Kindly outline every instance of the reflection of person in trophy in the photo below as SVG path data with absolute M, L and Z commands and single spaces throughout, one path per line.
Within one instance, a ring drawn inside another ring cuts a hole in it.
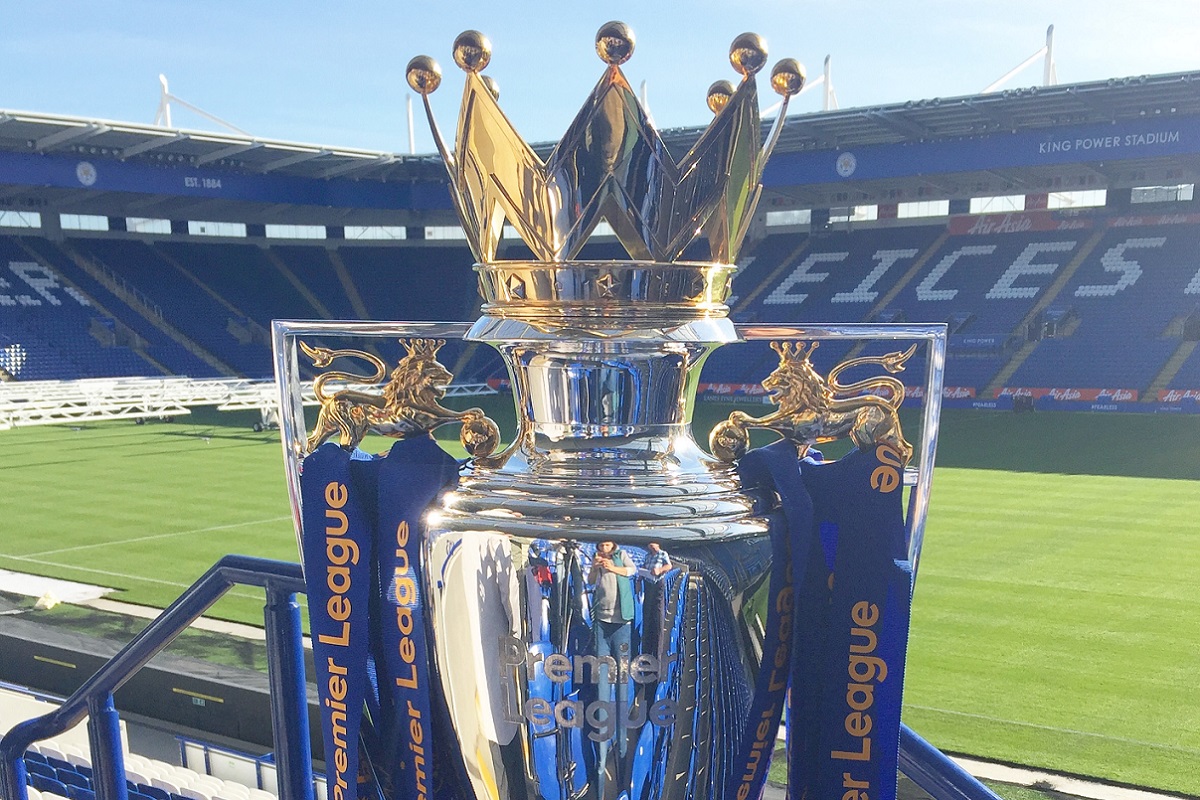
M 549 543 L 544 540 L 536 540 L 528 546 L 525 576 L 531 641 L 550 641 L 551 630 L 550 619 L 550 606 L 554 585 L 554 576 L 549 559 L 553 556 Z
M 631 636 L 635 611 L 632 576 L 639 570 L 629 556 L 622 552 L 613 541 L 604 541 L 597 545 L 588 580 L 595 586 L 592 601 L 593 631 L 596 657 L 602 660 L 607 657 L 618 663 L 632 659 Z M 612 701 L 612 684 L 616 684 L 616 707 L 618 752 L 624 756 L 627 746 L 621 722 L 625 717 L 628 707 L 628 682 L 609 675 L 609 665 L 602 662 L 599 666 L 600 675 L 598 680 L 599 700 Z M 601 753 L 607 749 L 602 744 Z
M 643 563 L 641 571 L 645 579 L 645 591 L 642 630 L 643 634 L 642 652 L 657 655 L 661 660 L 664 654 L 660 650 L 663 643 L 663 632 L 666 622 L 664 576 L 674 568 L 669 555 L 658 542 L 650 542 L 647 546 L 648 555 Z
M 654 582 L 658 582 L 665 573 L 672 569 L 672 563 L 669 555 L 658 542 L 651 542 L 647 544 L 648 555 L 643 565 L 643 569 L 648 573 L 647 577 Z

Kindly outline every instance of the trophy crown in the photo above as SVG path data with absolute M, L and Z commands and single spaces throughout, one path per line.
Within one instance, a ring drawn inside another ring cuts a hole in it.
M 715 117 L 682 160 L 674 160 L 620 67 L 634 55 L 635 37 L 624 22 L 608 22 L 596 32 L 595 49 L 606 68 L 563 137 L 545 160 L 538 156 L 500 109 L 496 84 L 483 73 L 492 57 L 491 41 L 479 31 L 465 31 L 453 42 L 453 61 L 467 74 L 453 151 L 445 144 L 427 99 L 441 85 L 441 70 L 432 58 L 419 55 L 408 64 L 406 79 L 422 97 L 433 135 L 449 174 L 451 193 L 470 247 L 481 266 L 494 265 L 506 221 L 533 252 L 534 261 L 548 265 L 573 261 L 599 222 L 606 220 L 634 262 L 675 263 L 699 238 L 708 241 L 710 263 L 733 265 L 755 211 L 764 166 L 781 128 L 788 100 L 804 87 L 804 69 L 795 59 L 783 59 L 772 70 L 770 84 L 784 98 L 774 126 L 764 144 L 755 77 L 767 63 L 766 42 L 757 34 L 745 33 L 733 40 L 728 57 L 740 81 L 718 81 L 710 87 L 706 100 Z

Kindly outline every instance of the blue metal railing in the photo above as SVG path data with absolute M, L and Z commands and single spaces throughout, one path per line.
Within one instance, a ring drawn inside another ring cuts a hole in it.
M 87 717 L 96 800 L 128 800 L 119 718 L 113 704 L 113 693 L 235 585 L 259 586 L 266 590 L 265 620 L 272 722 L 280 800 L 314 800 L 300 616 L 296 595 L 305 592 L 300 565 L 243 556 L 227 556 L 221 560 L 53 712 L 19 724 L 0 740 L 0 796 L 10 800 L 28 800 L 23 754 L 32 743 L 58 735 Z M 921 788 L 937 800 L 1000 800 L 993 792 L 910 729 L 902 725 L 900 741 L 900 768 Z
M 19 724 L 0 740 L 0 795 L 8 800 L 28 800 L 23 754 L 32 743 L 61 734 L 87 717 L 94 786 L 97 800 L 128 800 L 119 718 L 113 704 L 113 693 L 236 584 L 265 588 L 266 600 L 264 611 L 272 719 L 280 800 L 314 800 L 300 614 L 297 595 L 305 591 L 300 565 L 243 556 L 225 556 L 54 711 Z

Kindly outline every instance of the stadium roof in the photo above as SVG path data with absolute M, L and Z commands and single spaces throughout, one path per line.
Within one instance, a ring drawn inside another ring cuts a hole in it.
M 1149 119 L 1200 118 L 1200 71 L 1010 90 L 992 94 L 911 101 L 899 104 L 793 115 L 784 129 L 776 154 L 799 154 L 876 146 L 942 142 L 1087 125 L 1130 123 Z M 232 175 L 283 177 L 313 182 L 350 180 L 361 188 L 446 183 L 439 156 L 403 154 L 264 139 L 235 134 L 164 128 L 150 125 L 0 109 L 0 156 L 20 154 L 220 171 Z M 1132 159 L 1110 155 L 1107 161 L 1081 155 L 1047 170 L 1031 166 L 931 176 L 917 172 L 883 181 L 830 179 L 769 186 L 776 205 L 820 207 L 886 199 L 941 199 L 962 196 L 1194 182 L 1200 174 L 1200 153 Z M 0 170 L 0 206 L 46 208 L 65 212 L 273 222 L 322 222 L 328 224 L 431 224 L 452 220 L 446 204 L 432 204 L 414 215 L 400 198 L 379 207 L 304 207 L 305 203 L 257 202 L 217 197 L 169 196 L 161 192 L 101 191 L 102 187 L 37 185 L 32 181 L 15 181 Z M 699 137 L 700 127 L 664 130 L 663 136 L 672 152 L 682 153 Z M 554 144 L 547 143 L 534 147 L 544 155 Z

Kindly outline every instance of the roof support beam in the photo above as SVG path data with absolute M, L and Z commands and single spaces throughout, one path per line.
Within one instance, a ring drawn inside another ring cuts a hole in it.
M 864 113 L 865 117 L 894 131 L 921 139 L 929 138 L 932 134 L 929 129 L 896 113 L 878 110 L 871 110 Z
M 1004 129 L 1011 130 L 1017 126 L 1009 114 L 1000 113 L 993 109 L 994 102 L 985 101 L 980 102 L 973 98 L 968 98 L 962 101 L 966 106 L 982 116 L 1001 126 Z
M 236 144 L 206 154 L 195 158 L 193 165 L 198 166 L 222 160 L 245 152 L 263 147 L 262 142 L 252 141 Z
M 338 176 L 345 175 L 358 170 L 386 165 L 398 161 L 397 157 L 393 155 L 385 154 L 369 159 L 357 160 L 328 169 L 320 173 L 318 177 L 325 179 Z
M 45 152 L 54 147 L 70 142 L 89 138 L 110 131 L 110 127 L 100 123 L 88 123 L 82 126 L 73 126 L 42 137 L 35 141 L 35 148 L 37 152 Z
M 261 172 L 268 173 L 289 166 L 331 154 L 329 150 L 323 149 L 322 150 L 308 151 L 296 153 L 292 155 L 269 162 L 261 167 Z
M 189 138 L 185 133 L 177 133 L 172 136 L 168 135 L 156 136 L 147 139 L 139 143 L 123 149 L 121 152 L 121 158 L 126 159 L 171 144 L 185 140 Z

